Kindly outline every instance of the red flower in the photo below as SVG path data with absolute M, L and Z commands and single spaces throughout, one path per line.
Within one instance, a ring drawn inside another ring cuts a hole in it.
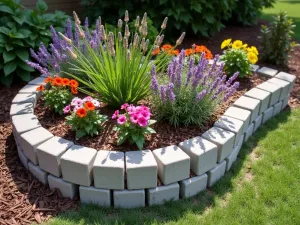
M 55 86 L 61 86 L 63 83 L 63 79 L 60 77 L 56 77 L 53 79 L 53 83 L 51 83 Z
M 95 107 L 93 103 L 91 102 L 86 102 L 84 105 L 87 110 L 91 111 L 95 110 Z
M 40 86 L 36 88 L 36 91 L 41 91 L 45 90 L 45 89 L 44 85 L 40 85 Z
M 78 94 L 78 91 L 76 87 L 71 86 L 71 90 L 72 94 Z
M 72 87 L 76 87 L 76 89 L 79 85 L 77 81 L 73 79 L 70 81 L 70 86 Z
M 48 83 L 52 81 L 52 78 L 53 77 L 49 76 L 43 81 L 46 83 Z
M 70 80 L 67 78 L 63 78 L 63 85 L 65 86 L 69 86 L 70 84 Z
M 83 108 L 79 108 L 76 112 L 77 116 L 81 118 L 85 117 L 87 115 L 87 111 Z

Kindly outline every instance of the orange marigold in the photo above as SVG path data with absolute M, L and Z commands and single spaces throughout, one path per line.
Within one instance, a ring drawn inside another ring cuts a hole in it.
M 45 90 L 45 89 L 44 85 L 41 85 L 37 87 L 36 90 L 37 91 L 41 91 Z
M 60 77 L 55 77 L 53 80 L 52 84 L 55 86 L 61 86 L 63 83 L 63 79 Z
M 93 103 L 89 101 L 84 104 L 84 105 L 87 110 L 91 111 L 95 110 L 95 107 Z
M 43 81 L 46 83 L 50 83 L 52 81 L 52 77 L 50 76 L 49 76 Z
M 190 48 L 185 50 L 185 55 L 188 56 L 189 56 L 193 53 L 193 49 Z
M 71 90 L 72 94 L 78 94 L 78 92 L 77 87 L 73 87 L 72 85 Z
M 70 86 L 72 87 L 76 87 L 76 89 L 79 85 L 77 81 L 73 79 L 70 81 Z
M 160 49 L 159 48 L 155 50 L 153 52 L 152 50 L 152 55 L 158 55 L 160 53 Z
M 168 50 L 173 48 L 173 46 L 169 44 L 166 44 L 161 47 L 163 50 Z
M 83 108 L 79 108 L 76 112 L 77 116 L 81 118 L 85 117 L 87 115 L 87 111 Z
M 70 85 L 70 80 L 67 78 L 63 78 L 63 85 L 68 86 Z

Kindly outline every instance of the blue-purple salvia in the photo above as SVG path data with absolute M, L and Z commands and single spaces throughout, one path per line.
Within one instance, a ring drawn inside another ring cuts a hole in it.
M 227 91 L 223 99 L 223 101 L 227 101 L 229 98 L 236 90 L 239 86 L 239 82 L 235 82 L 232 86 L 231 84 L 231 87 L 227 89 Z
M 73 39 L 72 24 L 70 18 L 68 18 L 67 23 L 66 31 L 66 35 L 69 39 L 73 40 Z
M 239 74 L 239 72 L 235 72 L 237 73 L 234 73 L 234 75 L 230 77 L 226 83 L 226 86 L 229 87 L 232 83 L 235 79 L 236 80 Z
M 34 63 L 27 60 L 24 62 L 28 63 L 26 64 L 33 68 L 37 70 L 42 74 L 46 74 L 46 75 L 48 74 L 48 70 L 46 68 L 42 68 L 38 63 Z
M 167 89 L 168 95 L 168 97 L 171 102 L 174 102 L 175 101 L 175 97 L 176 97 L 173 91 L 174 87 L 174 84 L 170 82 L 168 85 L 168 91 Z
M 162 102 L 165 102 L 166 100 L 166 90 L 167 92 L 166 87 L 165 85 L 161 85 L 160 88 L 160 98 Z
M 151 88 L 156 95 L 158 92 L 158 85 L 159 87 L 158 81 L 156 77 L 156 69 L 155 65 L 152 65 L 151 72 L 152 80 L 151 84 Z
M 206 94 L 207 94 L 207 90 L 205 89 L 203 90 L 199 93 L 197 94 L 196 99 L 197 102 L 201 101 Z
M 176 83 L 177 87 L 181 87 L 182 81 L 182 70 L 184 65 L 185 51 L 186 50 L 182 50 L 179 55 L 178 60 L 178 65 L 176 73 Z
M 186 81 L 185 86 L 189 86 L 187 85 L 189 84 L 194 71 L 194 66 L 195 60 L 193 56 L 191 57 L 190 58 L 188 70 Z

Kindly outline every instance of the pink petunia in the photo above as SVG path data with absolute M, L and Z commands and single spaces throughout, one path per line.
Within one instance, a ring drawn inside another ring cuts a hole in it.
M 68 114 L 71 110 L 71 105 L 68 105 L 64 107 L 63 112 L 64 114 Z
M 139 126 L 144 127 L 146 127 L 148 125 L 148 121 L 145 117 L 141 116 L 139 117 L 137 123 L 138 121 Z
M 88 96 L 84 98 L 83 101 L 83 102 L 92 101 L 93 101 L 93 98 L 90 96 Z
M 128 103 L 124 103 L 121 107 L 121 109 L 125 109 L 130 105 Z
M 116 119 L 117 118 L 119 114 L 119 110 L 116 110 L 112 116 L 112 119 Z
M 127 111 L 129 115 L 131 115 L 135 113 L 136 111 L 136 107 L 135 107 L 132 105 L 131 105 L 127 107 Z
M 130 117 L 130 121 L 134 124 L 137 124 L 139 116 L 139 115 L 135 113 L 136 114 L 132 114 Z
M 97 100 L 93 99 L 91 102 L 93 103 L 95 107 L 99 107 L 100 106 L 100 102 Z
M 142 116 L 147 120 L 149 120 L 151 115 L 151 113 L 147 111 L 142 111 L 138 114 L 141 116 Z
M 117 120 L 117 123 L 121 125 L 125 124 L 127 121 L 126 116 L 124 115 L 120 115 Z
M 82 104 L 82 99 L 81 99 L 77 97 L 76 97 L 72 99 L 71 104 L 73 106 L 79 106 L 77 105 Z

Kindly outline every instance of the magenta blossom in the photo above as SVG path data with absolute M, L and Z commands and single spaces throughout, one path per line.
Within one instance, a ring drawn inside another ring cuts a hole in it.
M 130 105 L 128 103 L 124 103 L 121 107 L 121 109 L 125 109 Z
M 84 98 L 83 101 L 83 102 L 92 101 L 93 101 L 93 98 L 90 96 L 88 96 Z
M 137 124 L 138 122 L 139 115 L 137 114 L 133 114 L 130 116 L 130 120 L 133 124 Z
M 117 118 L 119 114 L 119 110 L 116 110 L 112 116 L 112 119 L 116 119 Z
M 146 112 L 150 113 L 150 109 L 147 107 L 143 105 L 141 106 L 136 107 L 136 111 L 141 112 Z
M 141 116 L 138 118 L 138 122 L 139 126 L 144 127 L 146 127 L 148 125 L 148 121 L 145 117 Z
M 69 105 L 65 106 L 65 108 L 63 110 L 64 114 L 68 114 L 71 110 L 71 105 Z
M 129 115 L 131 115 L 135 113 L 136 111 L 136 107 L 135 107 L 132 105 L 131 105 L 127 107 L 127 111 Z
M 121 125 L 125 124 L 127 120 L 125 115 L 120 115 L 117 120 L 117 123 Z
M 142 116 L 147 120 L 149 120 L 151 115 L 151 113 L 147 111 L 142 111 L 138 114 L 141 116 Z

